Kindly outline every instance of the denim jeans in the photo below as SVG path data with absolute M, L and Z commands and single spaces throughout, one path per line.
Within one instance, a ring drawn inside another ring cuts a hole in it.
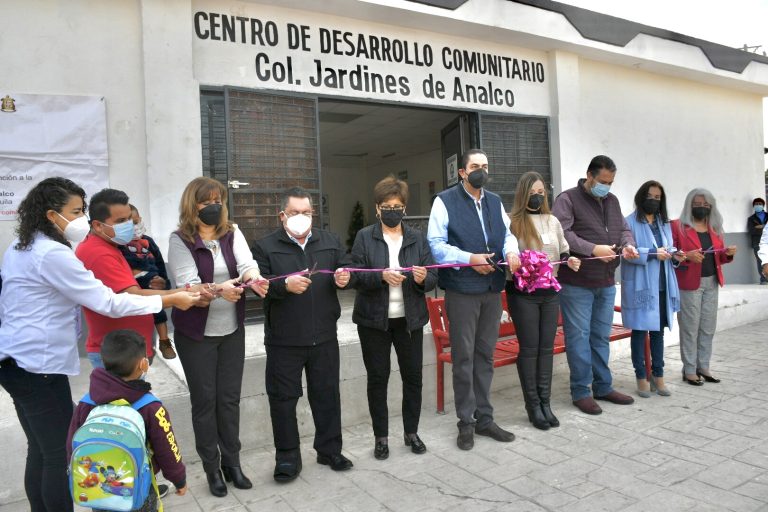
M 66 450 L 66 442 L 69 425 L 73 414 L 72 397 L 68 377 L 60 374 L 39 374 L 31 373 L 19 367 L 10 358 L 0 363 L 0 384 L 12 398 L 20 424 L 26 436 L 28 444 L 24 481 L 25 489 L 31 512 L 65 512 L 73 510 L 73 504 L 68 485 Z
M 663 377 L 664 357 L 664 335 L 663 331 L 652 331 L 632 330 L 631 339 L 631 353 L 632 361 L 635 373 L 637 379 L 646 379 L 645 344 L 646 333 L 650 336 L 651 368 L 651 372 L 654 377 Z
M 612 391 L 612 376 L 608 365 L 610 353 L 609 340 L 611 329 L 616 288 L 612 286 L 597 288 L 589 288 L 563 284 L 560 296 L 566 343 L 566 351 L 570 372 L 570 382 L 571 394 L 574 401 L 590 396 L 604 396 Z

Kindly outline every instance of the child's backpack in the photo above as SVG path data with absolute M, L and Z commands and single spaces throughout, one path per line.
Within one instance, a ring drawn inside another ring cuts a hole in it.
M 156 485 L 146 440 L 144 420 L 138 410 L 148 404 L 158 400 L 154 395 L 148 393 L 132 405 L 124 399 L 114 401 L 109 404 L 97 405 L 87 393 L 80 401 L 94 406 L 83 425 L 75 433 L 72 440 L 72 453 L 69 470 L 69 482 L 71 494 L 75 504 L 84 507 L 113 511 L 129 511 L 138 509 L 143 505 L 152 489 Z

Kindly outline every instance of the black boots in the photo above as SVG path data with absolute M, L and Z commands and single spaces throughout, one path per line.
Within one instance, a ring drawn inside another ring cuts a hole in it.
M 552 412 L 550 404 L 552 369 L 553 365 L 551 352 L 550 355 L 540 354 L 536 357 L 519 357 L 517 363 L 518 372 L 529 421 L 537 428 L 543 430 L 559 426 L 559 422 Z
M 206 475 L 209 487 L 211 494 L 217 497 L 223 497 L 227 495 L 227 487 L 222 477 L 221 471 L 217 469 L 211 472 L 207 472 Z
M 243 473 L 240 466 L 222 466 L 221 469 L 226 482 L 232 482 L 235 487 L 239 489 L 252 489 L 252 483 Z
M 537 362 L 537 389 L 542 411 L 545 418 L 549 423 L 551 427 L 559 427 L 560 423 L 556 416 L 553 413 L 550 406 L 551 388 L 553 369 L 553 358 L 552 349 L 545 353 L 540 353 Z
M 529 421 L 537 428 L 542 430 L 546 430 L 550 428 L 549 422 L 545 418 L 541 409 L 537 386 L 537 357 L 519 357 L 517 363 L 517 367 L 524 398 Z

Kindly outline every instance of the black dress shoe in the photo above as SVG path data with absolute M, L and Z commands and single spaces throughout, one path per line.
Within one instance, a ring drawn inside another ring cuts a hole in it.
M 684 375 L 683 374 L 682 380 L 690 385 L 697 386 L 702 386 L 705 382 L 701 379 L 693 380 L 689 379 Z
M 318 464 L 331 466 L 329 467 L 335 471 L 343 471 L 351 469 L 353 467 L 353 463 L 348 459 L 340 453 L 328 456 L 318 454 L 317 459 Z
M 273 475 L 274 480 L 280 483 L 286 483 L 295 480 L 302 470 L 302 462 L 300 456 L 296 459 L 289 459 L 277 460 L 276 463 Z
M 162 499 L 163 498 L 167 496 L 169 492 L 169 486 L 164 484 L 158 484 L 158 497 Z
M 226 496 L 228 492 L 227 487 L 222 477 L 221 471 L 217 468 L 215 471 L 206 473 L 208 483 L 211 494 L 217 497 L 222 497 Z
M 410 446 L 413 453 L 417 454 L 421 454 L 426 453 L 427 449 L 425 445 L 418 435 L 414 433 L 415 434 L 405 434 L 404 442 L 406 446 Z
M 697 376 L 701 379 L 703 378 L 705 382 L 714 383 L 720 383 L 721 381 L 722 380 L 716 378 L 711 375 L 706 375 L 697 370 Z
M 232 482 L 237 489 L 250 489 L 253 487 L 252 483 L 243 473 L 240 466 L 222 466 L 221 469 L 226 482 Z
M 500 427 L 494 422 L 492 422 L 486 427 L 482 429 L 475 429 L 475 433 L 478 435 L 490 437 L 495 440 L 501 442 L 511 442 L 515 440 L 515 435 L 511 432 L 505 430 Z
M 380 441 L 375 442 L 374 457 L 379 460 L 384 460 L 389 457 L 389 453 L 388 444 Z
M 474 425 L 459 426 L 459 433 L 457 439 L 457 445 L 459 449 L 464 450 L 471 450 L 474 445 Z

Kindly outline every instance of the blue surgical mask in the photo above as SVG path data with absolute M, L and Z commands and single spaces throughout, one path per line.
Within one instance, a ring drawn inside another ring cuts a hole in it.
M 111 240 L 115 243 L 119 245 L 125 245 L 131 242 L 133 238 L 134 234 L 134 225 L 132 219 L 118 224 L 116 224 L 113 226 L 106 224 L 105 225 L 110 227 L 115 231 L 115 236 Z
M 610 185 L 602 184 L 604 183 L 595 182 L 594 186 L 590 189 L 593 196 L 600 198 L 606 197 L 610 190 Z
M 764 206 L 762 205 L 754 205 L 754 209 L 755 213 L 760 213 L 764 211 Z

